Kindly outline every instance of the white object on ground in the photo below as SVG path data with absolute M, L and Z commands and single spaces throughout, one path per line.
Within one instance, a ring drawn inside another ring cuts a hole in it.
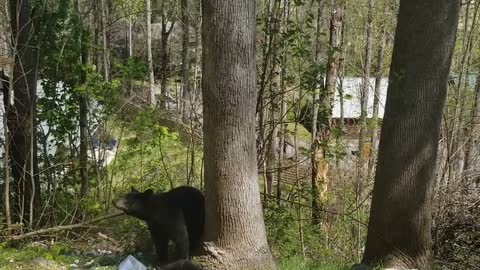
M 139 261 L 134 257 L 132 255 L 128 255 L 120 264 L 118 270 L 147 270 L 147 267 Z

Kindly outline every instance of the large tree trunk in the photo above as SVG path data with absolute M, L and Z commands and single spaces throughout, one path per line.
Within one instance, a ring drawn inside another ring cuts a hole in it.
M 36 68 L 36 59 L 33 49 L 33 44 L 28 44 L 32 41 L 33 30 L 31 22 L 31 8 L 30 1 L 26 0 L 22 1 L 10 0 L 12 36 L 13 44 L 15 48 L 15 62 L 13 74 L 13 88 L 14 96 L 13 113 L 16 115 L 12 124 L 11 135 L 12 142 L 11 149 L 12 176 L 14 181 L 14 210 L 15 218 L 14 222 L 21 222 L 32 225 L 33 218 L 36 214 L 35 212 L 40 206 L 40 194 L 36 194 L 35 190 L 38 190 L 39 182 L 35 183 L 33 168 L 33 147 L 36 147 L 34 135 L 34 116 L 35 106 L 37 73 Z
M 427 0 L 420 2 L 413 0 L 401 0 L 393 53 L 384 121 L 382 125 L 378 163 L 373 194 L 365 253 L 363 259 L 365 263 L 381 262 L 386 267 L 429 269 L 431 256 L 432 198 L 438 143 L 442 114 L 446 96 L 448 79 L 457 26 L 460 2 L 448 0 Z
M 202 80 L 204 109 L 204 143 L 205 165 L 206 221 L 205 244 L 207 255 L 202 257 L 204 265 L 211 269 L 274 269 L 275 265 L 268 246 L 263 218 L 258 182 L 255 134 L 256 85 L 255 48 L 255 35 L 256 21 L 254 0 L 239 1 L 233 0 L 218 1 L 214 0 L 203 0 L 202 5 L 203 23 L 202 27 L 203 59 L 203 76 Z

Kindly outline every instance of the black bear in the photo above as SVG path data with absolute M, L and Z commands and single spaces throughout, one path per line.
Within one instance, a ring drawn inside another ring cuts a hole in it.
M 167 192 L 155 194 L 150 188 L 142 193 L 132 187 L 131 192 L 127 193 L 114 203 L 115 207 L 121 210 L 128 215 L 144 220 L 147 224 L 158 255 L 159 262 L 162 265 L 168 262 L 168 244 L 170 240 L 175 244 L 177 259 L 190 259 L 191 254 L 201 243 L 204 228 L 205 212 L 205 201 L 203 193 L 197 189 L 192 187 L 182 186 L 173 189 Z
M 188 260 L 179 260 L 179 261 L 169 264 L 160 269 L 162 270 L 202 270 L 202 268 L 196 264 Z

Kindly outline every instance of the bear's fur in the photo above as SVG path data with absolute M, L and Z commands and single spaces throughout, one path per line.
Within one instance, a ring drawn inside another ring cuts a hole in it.
M 168 244 L 170 240 L 175 244 L 177 260 L 186 259 L 190 259 L 192 252 L 198 248 L 201 242 L 204 228 L 205 212 L 205 203 L 203 193 L 197 189 L 192 187 L 182 186 L 173 189 L 167 192 L 155 194 L 151 189 L 141 192 L 132 187 L 131 192 L 127 193 L 114 203 L 115 207 L 121 210 L 128 215 L 144 220 L 147 224 L 156 249 L 159 261 L 161 265 L 165 264 L 168 260 Z

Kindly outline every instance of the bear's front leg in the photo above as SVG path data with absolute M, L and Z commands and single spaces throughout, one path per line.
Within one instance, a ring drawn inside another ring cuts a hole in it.
M 160 238 L 162 239 L 155 240 L 155 247 L 157 252 L 157 256 L 160 264 L 161 265 L 168 263 L 168 239 L 166 238 Z
M 164 264 L 168 263 L 168 237 L 162 233 L 162 231 L 157 227 L 149 226 L 150 228 L 152 239 L 154 243 L 157 255 L 158 260 L 160 265 L 164 265 Z

